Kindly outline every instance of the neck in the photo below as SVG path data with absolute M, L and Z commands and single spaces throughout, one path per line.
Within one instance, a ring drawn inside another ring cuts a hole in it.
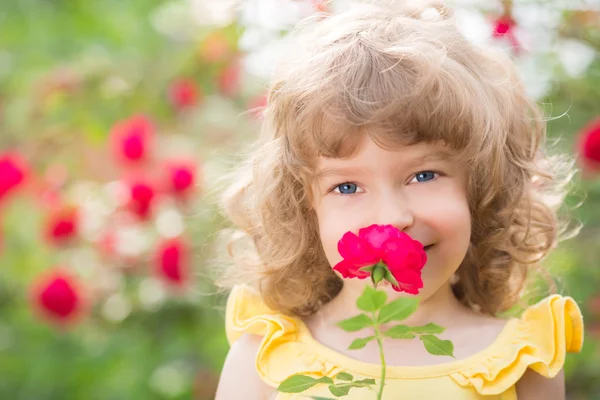
M 465 313 L 466 309 L 456 298 L 453 293 L 449 281 L 434 293 L 420 302 L 417 311 L 400 323 L 413 326 L 424 325 L 431 322 L 444 326 L 453 325 L 456 316 Z M 326 324 L 334 325 L 338 322 L 364 312 L 356 307 L 356 300 L 362 293 L 365 285 L 345 284 L 341 291 L 335 298 L 325 305 L 314 315 L 314 319 L 318 321 L 320 325 Z M 385 290 L 388 294 L 388 301 L 393 298 L 394 292 L 389 288 Z M 397 325 L 399 321 L 392 321 L 388 325 Z M 371 284 L 369 281 L 364 284 Z

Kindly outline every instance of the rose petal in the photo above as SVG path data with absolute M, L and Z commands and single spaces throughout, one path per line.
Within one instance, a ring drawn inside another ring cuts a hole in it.
M 390 239 L 393 234 L 393 229 L 389 229 L 390 225 L 377 225 L 375 224 L 359 230 L 359 237 L 365 241 L 375 250 L 380 250 L 384 242 Z
M 353 264 L 359 266 L 363 266 L 376 264 L 380 260 L 380 256 L 363 240 L 351 232 L 347 232 L 338 243 L 338 250 L 340 254 L 344 259 Z
M 420 273 L 410 269 L 404 269 L 396 271 L 393 275 L 398 282 L 397 286 L 393 285 L 392 287 L 395 291 L 400 292 L 405 292 L 411 294 L 418 294 L 420 289 L 423 288 L 423 282 Z
M 383 246 L 382 258 L 384 262 L 391 270 L 403 267 L 409 254 L 411 250 L 406 246 L 406 242 L 396 238 L 397 239 L 391 239 L 385 242 Z
M 370 276 L 370 273 L 359 269 L 363 266 L 357 266 L 347 260 L 343 260 L 337 264 L 333 268 L 333 270 L 340 272 L 343 278 L 353 278 L 364 279 Z

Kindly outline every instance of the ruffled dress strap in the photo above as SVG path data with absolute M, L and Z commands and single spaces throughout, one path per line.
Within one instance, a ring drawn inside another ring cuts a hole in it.
M 314 359 L 310 344 L 302 340 L 305 335 L 303 322 L 296 317 L 286 315 L 271 309 L 265 305 L 259 293 L 245 285 L 237 285 L 232 290 L 227 301 L 225 324 L 228 342 L 232 344 L 244 334 L 251 334 L 261 336 L 262 340 L 256 356 L 256 370 L 263 381 L 274 387 L 290 376 L 299 373 L 310 375 L 317 377 L 336 373 L 339 369 L 335 366 Z
M 451 374 L 451 378 L 460 385 L 474 387 L 481 395 L 496 395 L 501 394 L 512 388 L 529 368 L 548 378 L 556 376 L 563 367 L 567 352 L 580 352 L 583 342 L 583 320 L 581 312 L 575 301 L 571 298 L 558 295 L 552 295 L 527 309 L 518 321 L 516 328 L 507 345 L 498 347 L 496 351 L 480 363 L 469 368 Z

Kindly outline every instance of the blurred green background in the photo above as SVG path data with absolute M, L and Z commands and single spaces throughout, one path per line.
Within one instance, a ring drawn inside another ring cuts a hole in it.
M 223 330 L 224 296 L 214 296 L 208 268 L 215 255 L 216 232 L 226 225 L 216 210 L 213 186 L 256 136 L 261 118 L 254 109 L 262 103 L 272 40 L 284 33 L 297 18 L 325 6 L 316 1 L 246 1 L 242 9 L 233 7 L 236 1 L 82 0 L 5 0 L 0 7 L 0 155 L 18 153 L 28 166 L 24 182 L 8 196 L 0 196 L 0 399 L 28 400 L 123 399 L 212 399 L 228 347 Z M 550 138 L 560 139 L 558 147 L 576 157 L 578 139 L 584 126 L 600 115 L 600 13 L 586 2 L 565 10 L 552 1 L 516 2 L 478 8 L 479 22 L 497 30 L 490 40 L 514 42 L 512 36 L 536 51 L 515 52 L 528 78 L 547 77 L 533 89 L 548 114 L 556 118 L 549 123 Z M 583 353 L 569 356 L 566 371 L 569 399 L 600 399 L 600 194 L 600 177 L 592 172 L 576 176 L 567 205 L 585 226 L 579 236 L 562 244 L 545 263 L 555 275 L 561 292 L 574 297 L 585 313 L 586 335 Z M 80 281 L 91 305 L 81 319 L 61 325 L 40 317 L 35 308 L 36 282 L 59 266 Z M 110 136 L 118 122 L 143 113 L 154 125 L 153 143 L 143 162 L 125 164 L 116 159 Z M 176 238 L 186 245 L 188 274 L 179 280 L 157 268 L 156 253 L 164 240 Z M 194 159 L 195 184 L 182 195 L 171 192 L 162 185 L 165 161 Z M 143 177 L 156 190 L 149 216 L 136 217 L 127 198 L 128 182 Z M 51 217 L 66 206 L 78 210 L 76 229 L 63 241 L 52 240 L 61 233 L 48 234 Z M 548 11 L 553 17 L 534 26 L 526 17 L 532 12 Z M 512 10 L 515 23 L 508 28 L 497 25 Z M 538 37 L 547 38 L 544 51 L 535 46 Z M 473 6 L 464 18 L 475 18 Z

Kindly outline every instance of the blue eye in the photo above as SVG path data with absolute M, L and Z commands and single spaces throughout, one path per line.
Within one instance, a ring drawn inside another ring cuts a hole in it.
M 415 176 L 416 180 L 420 182 L 428 181 L 435 178 L 435 175 L 436 173 L 432 171 L 422 171 L 424 172 L 417 173 Z M 424 180 L 419 180 L 419 178 L 423 179 Z
M 353 194 L 357 192 L 358 187 L 356 184 L 352 183 L 344 183 L 335 187 L 334 190 L 338 190 L 340 194 Z

